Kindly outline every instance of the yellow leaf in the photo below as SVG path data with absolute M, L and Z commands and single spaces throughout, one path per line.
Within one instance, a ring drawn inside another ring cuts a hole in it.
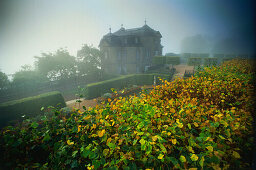
M 111 142 L 112 138 L 108 138 L 107 143 Z
M 175 113 L 175 109 L 173 108 L 171 108 L 170 111 L 171 113 Z
M 197 127 L 199 126 L 197 122 L 194 122 L 194 126 Z
M 98 131 L 98 136 L 101 137 L 105 134 L 105 129 L 104 129 L 100 131 Z
M 81 110 L 78 110 L 78 113 L 82 114 Z
M 113 126 L 115 124 L 114 120 L 111 126 Z
M 78 131 L 79 133 L 81 129 L 81 125 L 79 125 L 78 127 Z
M 197 168 L 189 168 L 189 170 L 197 170 Z
M 158 137 L 157 136 L 153 136 L 152 139 L 152 141 L 156 141 Z
M 179 122 L 178 125 L 179 128 L 182 128 L 183 126 L 183 124 Z
M 105 119 L 108 119 L 109 115 L 107 115 Z
M 96 129 L 96 124 L 93 124 L 92 129 Z
M 182 155 L 180 157 L 180 161 L 184 163 L 185 161 L 186 163 L 186 158 Z
M 88 115 L 82 119 L 87 120 L 91 118 L 91 115 Z
M 210 146 L 205 147 L 211 152 L 213 152 L 213 148 L 214 147 Z
M 177 142 L 177 140 L 176 139 L 172 139 L 172 143 L 175 145 Z
M 239 153 L 235 151 L 234 150 L 232 155 L 236 158 L 238 159 L 241 158 Z
M 190 157 L 192 161 L 197 161 L 198 160 L 198 156 L 196 154 L 192 154 L 192 156 Z
M 73 145 L 74 143 L 75 142 L 71 142 L 69 139 L 67 142 L 68 145 Z
M 165 156 L 163 154 L 159 154 L 158 159 L 162 160 L 161 159 Z

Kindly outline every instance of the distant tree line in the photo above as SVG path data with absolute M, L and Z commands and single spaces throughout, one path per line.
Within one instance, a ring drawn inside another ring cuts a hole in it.
M 41 56 L 35 56 L 34 68 L 28 65 L 22 66 L 20 70 L 14 73 L 12 80 L 9 80 L 7 75 L 0 71 L 0 98 L 5 96 L 8 93 L 13 93 L 21 91 L 25 92 L 34 91 L 43 86 L 47 86 L 50 84 L 54 84 L 58 86 L 68 85 L 73 84 L 77 85 L 80 82 L 96 82 L 104 79 L 108 76 L 104 73 L 101 60 L 103 55 L 100 50 L 92 46 L 85 44 L 77 53 L 76 57 L 69 54 L 68 50 L 61 48 L 53 53 L 42 53 Z

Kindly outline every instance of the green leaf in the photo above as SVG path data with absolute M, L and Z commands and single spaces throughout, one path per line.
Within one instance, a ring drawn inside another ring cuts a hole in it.
M 204 160 L 204 155 L 199 162 L 200 165 L 203 169 L 204 162 L 205 158 Z
M 92 166 L 93 164 L 95 169 L 101 168 L 100 167 L 101 164 L 99 160 L 93 160 L 92 162 Z
M 163 159 L 164 155 L 163 154 L 159 154 L 158 159 L 161 159 L 159 160 Z
M 115 149 L 116 147 L 116 145 L 112 143 L 111 144 L 110 142 L 106 144 L 108 145 L 110 149 Z
M 40 125 L 36 122 L 32 122 L 31 125 L 32 128 L 36 128 Z
M 76 155 L 78 151 L 73 151 L 72 156 L 73 158 L 77 156 Z
M 148 156 L 152 151 L 152 145 L 148 144 L 150 145 L 147 146 L 146 153 Z
M 82 155 L 82 157 L 87 158 L 90 153 L 90 150 L 83 150 Z
M 134 145 L 136 144 L 138 140 L 136 138 L 133 142 L 133 146 Z
M 170 157 L 170 159 L 174 166 L 178 164 L 178 160 L 175 158 L 174 157 Z
M 142 144 L 140 145 L 144 145 L 146 141 L 143 139 L 142 138 L 139 142 Z
M 167 153 L 167 151 L 163 144 L 159 144 L 160 147 L 162 152 L 165 153 Z
M 189 122 L 187 125 L 189 128 L 190 130 L 191 128 L 191 124 Z
M 39 110 L 43 111 L 44 109 L 44 107 L 40 107 L 42 108 Z
M 103 155 L 106 157 L 108 155 L 109 151 L 109 149 L 104 149 L 103 151 Z
M 184 163 L 185 161 L 186 163 L 186 158 L 182 155 L 180 157 L 180 161 Z
M 51 139 L 50 135 L 47 133 L 46 133 L 43 139 L 43 142 L 48 141 Z

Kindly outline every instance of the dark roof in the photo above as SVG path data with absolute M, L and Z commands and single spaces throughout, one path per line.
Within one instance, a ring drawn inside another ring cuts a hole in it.
M 145 25 L 139 28 L 125 29 L 123 27 L 117 31 L 113 33 L 113 35 L 122 36 L 135 35 L 139 36 L 146 35 L 158 36 L 162 37 L 159 31 L 156 31 L 148 26 L 149 25 Z
M 107 42 L 109 45 L 118 46 L 122 45 L 123 43 L 121 39 L 119 38 L 124 37 L 128 38 L 127 39 L 127 43 L 125 44 L 126 46 L 135 45 L 134 41 L 134 37 L 138 36 L 156 36 L 161 38 L 162 37 L 159 31 L 156 31 L 145 24 L 145 25 L 139 28 L 127 29 L 123 28 L 123 27 L 121 28 L 117 31 L 113 33 L 109 33 L 103 36 L 103 37 L 100 42 L 100 43 L 99 47 L 103 42 L 103 41 Z M 141 43 L 136 43 L 136 46 L 141 46 Z

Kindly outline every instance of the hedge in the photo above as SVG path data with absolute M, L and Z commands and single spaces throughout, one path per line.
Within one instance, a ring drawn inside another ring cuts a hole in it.
M 202 63 L 202 58 L 198 57 L 192 57 L 188 59 L 188 65 L 196 66 L 197 65 L 201 65 Z
M 169 80 L 172 75 L 160 74 L 130 74 L 132 75 L 128 75 L 112 79 L 95 83 L 89 84 L 85 87 L 85 98 L 87 99 L 91 99 L 102 96 L 104 93 L 108 93 L 111 92 L 111 88 L 118 89 L 122 89 L 129 86 L 130 85 L 152 85 L 154 80 L 154 75 L 157 77 L 161 77 Z M 157 83 L 159 83 L 159 80 L 157 80 Z
M 44 93 L 42 94 L 37 96 L 29 97 L 17 100 L 15 100 L 7 102 L 0 104 L 0 128 L 1 128 L 6 125 L 12 121 L 17 120 L 21 120 L 22 118 L 21 116 L 25 115 L 29 117 L 32 116 L 42 113 L 41 109 L 42 107 L 55 106 L 65 107 L 66 105 L 63 97 L 60 92 L 56 91 L 52 91 L 54 92 Z
M 155 65 L 162 65 L 166 63 L 166 57 L 164 56 L 154 56 L 152 59 L 152 64 Z
M 204 58 L 204 65 L 210 66 L 213 65 L 217 65 L 218 61 L 217 62 L 217 58 Z
M 176 56 L 166 56 L 166 64 L 169 64 L 176 65 L 180 64 L 180 57 Z

